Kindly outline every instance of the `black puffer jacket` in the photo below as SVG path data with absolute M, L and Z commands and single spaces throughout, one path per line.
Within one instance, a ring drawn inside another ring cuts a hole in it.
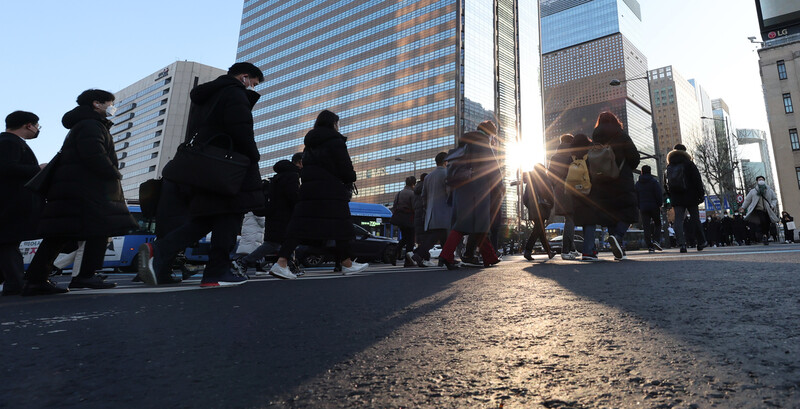
M 47 200 L 38 230 L 41 237 L 66 237 L 78 239 L 123 235 L 137 225 L 127 208 L 120 183 L 121 177 L 113 141 L 109 131 L 111 122 L 90 107 L 79 106 L 65 114 L 62 119 L 62 124 L 70 130 L 61 149 L 61 159 L 55 170 L 50 187 L 46 194 Z
M 201 141 L 217 133 L 223 133 L 230 136 L 234 151 L 247 156 L 250 160 L 250 166 L 239 193 L 233 196 L 223 196 L 198 190 L 191 193 L 190 213 L 195 216 L 236 213 L 244 213 L 264 207 L 264 197 L 261 188 L 261 178 L 259 168 L 260 155 L 254 139 L 252 108 L 261 96 L 257 92 L 247 90 L 243 84 L 233 76 L 223 75 L 210 82 L 199 85 L 191 91 L 190 96 L 193 105 L 190 114 L 188 126 L 190 130 L 188 138 L 197 132 Z M 227 149 L 228 141 L 217 138 L 211 143 Z M 214 107 L 213 112 L 209 112 L 217 95 L 220 99 Z
M 13 243 L 36 238 L 36 231 L 40 214 L 44 203 L 43 199 L 37 194 L 24 188 L 25 183 L 38 173 L 40 169 L 38 161 L 35 155 L 24 140 L 15 134 L 2 132 L 0 136 L 0 243 Z
M 281 160 L 272 167 L 276 174 L 272 177 L 270 187 L 271 194 L 270 203 L 270 211 L 266 217 L 266 226 L 264 238 L 265 241 L 281 243 L 285 239 L 288 226 L 295 207 L 299 200 L 300 182 L 300 169 L 288 160 Z
M 300 199 L 295 208 L 288 230 L 287 235 L 303 240 L 349 240 L 354 238 L 349 206 L 350 192 L 349 188 L 356 180 L 356 175 L 347 149 L 345 137 L 332 128 L 316 127 L 307 133 L 304 140 L 305 145 L 301 175 Z
M 547 169 L 547 173 L 553 188 L 554 203 L 555 215 L 564 216 L 569 215 L 573 213 L 573 208 L 571 196 L 566 194 L 565 189 L 565 181 L 572 159 L 573 152 L 570 144 L 561 143 L 551 158 Z
M 618 222 L 635 223 L 639 220 L 639 210 L 637 204 L 637 196 L 634 185 L 633 170 L 637 168 L 640 162 L 640 155 L 631 138 L 621 129 L 617 126 L 605 124 L 601 124 L 593 131 L 592 140 L 595 144 L 610 145 L 614 152 L 616 162 L 620 167 L 620 174 L 616 180 L 606 181 L 598 181 L 592 180 L 592 196 L 596 196 L 600 207 L 607 219 L 602 224 L 610 227 Z
M 668 184 L 665 180 L 665 189 L 671 200 L 672 206 L 690 207 L 695 206 L 704 201 L 705 194 L 702 179 L 699 170 L 693 162 L 690 155 L 686 151 L 678 150 L 671 150 L 667 156 L 667 166 L 674 165 L 684 166 L 684 174 L 686 178 L 687 188 L 685 191 L 679 192 L 670 191 Z
M 662 205 L 662 198 L 663 194 L 660 183 L 651 174 L 641 174 L 635 185 L 635 188 L 638 196 L 639 208 L 643 211 L 652 211 L 660 209 Z

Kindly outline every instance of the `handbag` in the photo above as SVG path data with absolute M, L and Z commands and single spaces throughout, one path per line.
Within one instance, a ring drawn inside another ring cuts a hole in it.
M 152 218 L 156 216 L 157 209 L 160 199 L 163 180 L 159 178 L 160 179 L 150 179 L 140 184 L 139 189 L 139 198 L 142 215 L 146 218 Z
M 795 230 L 796 226 L 794 221 L 786 222 L 787 230 Z
M 166 164 L 162 173 L 163 177 L 176 183 L 226 196 L 233 196 L 239 192 L 243 184 L 250 162 L 248 157 L 233 150 L 233 143 L 230 136 L 220 133 L 212 136 L 203 142 L 198 142 L 197 133 L 190 140 L 179 145 L 175 157 Z M 221 148 L 210 143 L 218 138 L 228 138 L 228 148 Z
M 46 193 L 50 186 L 54 172 L 63 155 L 60 150 L 44 168 L 43 168 L 27 182 L 24 186 L 33 191 L 42 194 Z

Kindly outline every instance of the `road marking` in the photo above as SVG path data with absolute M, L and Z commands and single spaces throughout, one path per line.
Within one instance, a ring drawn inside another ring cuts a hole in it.
M 684 253 L 661 255 L 656 255 L 644 254 L 629 256 L 629 258 L 633 257 L 645 259 L 657 259 L 674 258 L 697 257 L 724 256 L 752 255 L 763 254 L 795 253 L 800 251 L 800 249 L 794 249 L 792 250 L 778 250 L 758 251 L 736 252 L 697 252 L 690 254 Z

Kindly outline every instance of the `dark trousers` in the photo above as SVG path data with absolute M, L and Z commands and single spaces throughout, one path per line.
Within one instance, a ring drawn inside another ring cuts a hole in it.
M 3 292 L 16 292 L 21 290 L 23 285 L 24 267 L 23 257 L 19 249 L 20 241 L 13 243 L 6 243 L 0 244 L 0 277 L 4 283 Z
M 687 239 L 684 234 L 684 217 L 686 212 L 688 211 L 690 218 L 690 223 L 693 225 L 691 230 L 696 237 L 699 238 L 698 245 L 703 245 L 706 240 L 704 235 L 702 226 L 699 219 L 699 211 L 697 205 L 686 207 L 676 205 L 674 206 L 675 214 L 675 221 L 674 226 L 676 233 L 678 244 L 680 246 L 685 246 L 687 243 Z
M 263 244 L 258 247 L 252 252 L 242 258 L 242 260 L 249 264 L 255 264 L 258 260 L 267 256 L 277 254 L 281 247 L 280 243 L 264 241 Z
M 661 242 L 661 224 L 660 209 L 655 209 L 653 210 L 641 210 L 640 212 L 644 234 L 645 243 L 649 249 L 653 249 L 653 242 L 660 244 Z
M 551 248 L 549 242 L 546 238 L 545 229 L 546 224 L 547 226 L 547 219 L 541 221 L 541 223 L 538 222 L 534 222 L 533 227 L 531 233 L 528 238 L 525 247 L 525 253 L 532 253 L 536 240 L 540 240 L 545 251 L 549 254 L 551 253 Z
M 401 234 L 401 239 L 398 245 L 398 260 L 400 256 L 413 251 L 414 247 L 415 234 L 415 230 L 413 226 L 405 226 L 407 227 L 400 226 Z M 405 246 L 405 252 L 402 251 Z
M 447 239 L 447 229 L 431 229 L 433 230 L 428 230 L 422 235 L 422 239 L 414 253 L 424 259 L 430 259 L 430 249 L 438 242 L 444 245 Z
M 167 234 L 153 243 L 155 251 L 154 266 L 157 275 L 162 276 L 171 274 L 171 267 L 174 259 L 178 252 L 193 244 L 211 232 L 212 234 L 209 260 L 206 266 L 203 277 L 204 279 L 220 277 L 230 270 L 230 255 L 234 250 L 237 234 L 241 231 L 242 214 L 238 213 L 224 214 L 192 218 L 187 222 Z
M 64 247 L 69 243 L 75 240 L 71 238 L 60 238 L 51 237 L 44 238 L 37 250 L 25 276 L 26 280 L 32 283 L 41 283 L 47 280 L 53 268 L 53 262 Z M 83 278 L 89 278 L 93 276 L 97 270 L 102 268 L 108 241 L 106 237 L 85 238 L 84 253 L 78 277 Z
M 497 262 L 497 256 L 494 249 L 488 239 L 486 233 L 471 233 L 468 242 L 464 255 L 465 258 L 471 258 L 474 254 L 475 246 L 479 247 L 484 263 L 489 264 Z M 454 263 L 454 253 L 457 246 L 462 240 L 465 233 L 459 232 L 455 230 L 451 230 L 443 247 L 440 257 L 450 263 Z M 473 240 L 472 254 L 468 254 L 470 240 Z
M 771 221 L 768 214 L 764 211 L 760 210 L 753 210 L 753 211 L 750 217 L 752 227 L 758 240 L 762 240 L 765 238 L 769 237 L 770 233 Z

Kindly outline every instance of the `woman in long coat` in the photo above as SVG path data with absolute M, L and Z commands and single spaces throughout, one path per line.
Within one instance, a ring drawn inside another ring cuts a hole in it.
M 70 130 L 61 149 L 61 157 L 55 168 L 49 188 L 46 193 L 47 201 L 41 219 L 38 232 L 44 239 L 32 261 L 26 275 L 27 282 L 22 295 L 42 295 L 66 292 L 64 288 L 54 287 L 48 280 L 53 262 L 64 245 L 73 240 L 86 240 L 84 255 L 80 273 L 70 282 L 70 288 L 113 288 L 115 283 L 106 283 L 96 272 L 102 265 L 109 236 L 124 235 L 137 226 L 126 205 L 120 182 L 121 178 L 113 140 L 109 131 L 112 124 L 106 117 L 114 115 L 113 94 L 100 90 L 86 90 L 77 99 L 78 106 L 63 116 L 62 124 Z
M 478 127 L 477 131 L 467 133 L 462 136 L 460 144 L 468 146 L 468 152 L 462 160 L 471 165 L 472 171 L 472 178 L 461 186 L 455 186 L 453 193 L 453 223 L 450 234 L 442 250 L 440 258 L 449 269 L 457 268 L 454 263 L 454 254 L 456 246 L 460 243 L 465 234 L 477 235 L 476 242 L 480 250 L 485 267 L 499 262 L 494 249 L 489 242 L 486 237 L 491 228 L 492 214 L 492 197 L 502 191 L 502 175 L 498 163 L 490 146 L 490 138 L 496 134 L 496 128 L 492 122 L 484 121 Z
M 315 240 L 334 240 L 336 244 L 336 261 L 341 262 L 345 275 L 363 271 L 369 264 L 353 262 L 350 257 L 350 240 L 355 239 L 349 205 L 356 176 L 346 145 L 346 139 L 339 131 L 339 116 L 325 109 L 318 116 L 313 129 L 307 133 L 304 139 L 305 144 L 299 201 L 295 207 L 287 231 L 287 241 L 280 248 L 278 262 L 272 266 L 271 273 L 282 278 L 291 278 L 291 273 L 288 269 L 288 261 L 298 241 Z
M 640 155 L 634 143 L 624 130 L 621 122 L 612 112 L 602 112 L 598 117 L 597 123 L 592 136 L 592 140 L 595 144 L 612 146 L 616 163 L 620 170 L 618 178 L 611 180 L 592 180 L 592 191 L 597 191 L 598 202 L 606 219 L 603 225 L 609 228 L 609 243 L 616 259 L 622 259 L 626 256 L 622 248 L 623 238 L 630 224 L 638 222 L 639 214 L 632 170 L 637 168 L 640 162 Z

